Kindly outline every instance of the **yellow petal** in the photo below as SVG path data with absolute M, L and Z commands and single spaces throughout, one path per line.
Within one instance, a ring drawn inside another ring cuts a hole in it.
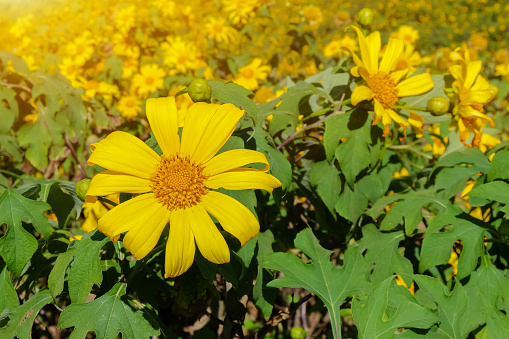
M 146 113 L 153 133 L 163 153 L 165 155 L 178 153 L 180 149 L 180 140 L 178 134 L 178 115 L 174 97 L 166 97 L 162 98 L 152 98 L 147 100 L 146 105 Z
M 379 31 L 375 31 L 366 38 L 366 42 L 368 47 L 368 54 L 366 60 L 363 54 L 363 60 L 366 67 L 370 73 L 374 73 L 374 72 L 378 71 L 378 62 L 380 54 L 381 46 L 381 39 Z
M 208 178 L 205 184 L 208 188 L 214 189 L 223 188 L 229 190 L 260 189 L 272 192 L 274 188 L 281 186 L 281 182 L 273 176 L 267 173 L 255 169 L 247 168 L 241 168 L 217 174 Z
M 387 114 L 391 117 L 392 121 L 393 120 L 401 126 L 404 127 L 408 127 L 409 125 L 410 124 L 406 121 L 393 110 L 391 109 L 386 109 L 385 112 Z
M 350 71 L 351 73 L 354 77 L 358 77 L 360 76 L 359 71 L 359 66 L 355 66 L 353 67 L 352 67 Z
M 186 120 L 182 135 L 181 153 L 185 155 L 190 155 L 197 163 L 204 163 L 211 159 L 227 141 L 233 132 L 238 122 L 244 114 L 244 111 L 231 104 L 220 105 L 201 103 L 196 103 L 191 106 L 187 112 L 186 116 Z
M 126 234 L 123 240 L 124 245 L 133 255 L 138 260 L 144 258 L 155 246 L 159 240 L 162 232 L 170 218 L 171 212 L 161 205 L 154 202 L 155 206 L 151 206 L 151 214 L 146 213 L 142 222 L 140 222 L 129 230 Z
M 373 97 L 373 93 L 371 89 L 367 86 L 362 85 L 360 86 L 356 86 L 351 96 L 351 103 L 355 106 L 360 102 L 366 100 L 371 100 Z
M 230 254 L 228 246 L 225 240 L 208 214 L 203 205 L 199 204 L 184 210 L 185 215 L 188 219 L 195 238 L 196 244 L 202 255 L 208 260 L 214 263 L 219 264 L 225 263 L 230 261 Z
M 259 233 L 259 222 L 249 209 L 235 199 L 218 192 L 211 191 L 202 197 L 202 202 L 205 209 L 219 221 L 224 230 L 236 237 L 240 241 L 242 246 Z
M 410 115 L 408 121 L 408 123 L 414 127 L 417 131 L 416 132 L 416 137 L 418 138 L 422 138 L 423 136 L 424 118 L 420 115 L 415 112 L 410 110 Z
M 469 88 L 471 88 L 480 72 L 482 67 L 482 60 L 478 60 L 468 63 L 467 68 L 467 74 L 466 78 L 464 82 L 464 87 Z
M 382 59 L 380 66 L 380 71 L 385 71 L 383 72 L 389 73 L 392 69 L 396 61 L 397 61 L 404 49 L 404 44 L 400 39 L 390 38 L 386 51 Z
M 452 76 L 461 83 L 463 83 L 464 82 L 463 69 L 461 66 L 462 65 L 454 65 L 448 68 Z
M 398 71 L 395 71 L 391 73 L 390 72 L 391 79 L 392 79 L 397 83 L 408 73 L 409 69 L 407 69 L 409 68 Z
M 112 239 L 120 234 L 145 223 L 145 220 L 150 217 L 150 215 L 163 208 L 154 197 L 154 193 L 149 193 L 138 196 L 120 204 L 111 210 L 99 220 L 98 225 L 99 231 L 106 235 Z
M 130 175 L 127 175 L 107 170 L 94 176 L 87 191 L 87 195 L 96 196 L 104 196 L 116 193 L 145 193 L 151 190 L 149 180 Z
M 187 271 L 192 264 L 194 260 L 196 245 L 189 221 L 182 209 L 174 210 L 170 218 L 170 227 L 165 256 L 165 278 L 172 278 L 180 275 Z
M 260 152 L 252 150 L 244 149 L 236 149 L 227 151 L 217 155 L 210 160 L 205 164 L 205 170 L 207 175 L 212 176 L 223 172 L 241 167 L 250 164 L 258 163 L 262 163 L 266 165 L 262 171 L 267 172 L 270 168 L 269 164 L 264 154 Z
M 429 73 L 423 73 L 406 79 L 397 85 L 398 91 L 398 96 L 400 97 L 413 96 L 422 94 L 429 91 L 434 87 L 434 83 Z
M 120 131 L 115 131 L 98 143 L 95 144 L 95 148 L 87 163 L 89 166 L 98 165 L 106 169 L 119 173 L 127 174 L 147 179 L 159 163 L 159 155 L 141 140 L 128 133 Z

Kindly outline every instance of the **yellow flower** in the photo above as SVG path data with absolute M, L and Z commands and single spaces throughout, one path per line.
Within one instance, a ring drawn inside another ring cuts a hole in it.
M 397 32 L 393 32 L 391 36 L 399 39 L 407 43 L 414 44 L 419 38 L 419 33 L 417 30 L 410 26 L 406 25 L 403 25 L 399 27 Z
M 60 63 L 58 65 L 61 74 L 65 77 L 72 83 L 74 82 L 81 73 L 82 71 L 81 66 L 75 63 L 74 59 L 69 57 L 64 57 Z
M 508 76 L 509 74 L 509 64 L 502 64 L 500 65 L 496 65 L 495 68 L 495 76 Z
M 228 18 L 234 25 L 239 24 L 247 24 L 248 20 L 254 17 L 256 13 L 255 12 L 258 6 L 258 0 L 221 0 L 224 7 L 224 10 L 227 14 Z
M 171 18 L 175 17 L 176 10 L 176 5 L 174 1 L 162 0 L 156 0 L 154 1 L 153 2 L 154 6 L 159 10 L 164 17 Z
M 488 41 L 483 33 L 473 33 L 468 41 L 468 46 L 473 49 L 477 51 L 481 51 L 486 49 L 488 45 Z
M 271 71 L 271 67 L 267 65 L 261 65 L 263 61 L 259 58 L 255 58 L 251 63 L 239 69 L 238 74 L 234 80 L 234 82 L 250 90 L 254 90 L 259 87 L 258 80 L 266 80 L 269 72 Z
M 175 74 L 181 73 L 186 74 L 190 70 L 196 70 L 204 66 L 197 49 L 193 42 L 185 41 L 180 37 L 168 37 L 166 42 L 161 43 L 161 50 L 163 51 L 164 63 L 174 70 L 170 73 Z
M 67 46 L 67 55 L 73 59 L 73 63 L 79 66 L 83 66 L 94 54 L 94 49 L 95 41 L 92 37 L 92 33 L 90 31 L 86 31 L 78 37 L 74 39 L 72 43 Z
M 451 57 L 457 64 L 450 67 L 449 70 L 451 74 L 455 79 L 451 90 L 448 94 L 452 102 L 455 106 L 453 110 L 454 119 L 452 123 L 456 123 L 460 136 L 460 141 L 468 146 L 475 147 L 479 147 L 482 136 L 482 129 L 488 121 L 493 128 L 494 124 L 493 120 L 484 114 L 483 104 L 492 100 L 494 96 L 494 91 L 486 80 L 479 74 L 482 67 L 482 60 L 471 61 L 469 53 L 466 49 L 458 49 L 455 52 L 451 53 Z M 465 143 L 472 131 L 474 137 L 470 146 Z
M 323 19 L 323 15 L 321 10 L 320 7 L 312 5 L 307 5 L 309 6 L 304 7 L 302 11 L 302 15 L 305 20 L 307 29 L 314 30 L 318 28 Z
M 177 111 L 174 97 L 147 100 L 147 117 L 155 137 L 162 151 L 161 157 L 142 141 L 128 133 L 119 131 L 114 132 L 100 142 L 91 146 L 93 152 L 88 161 L 89 166 L 98 165 L 107 169 L 93 178 L 87 194 L 91 196 L 101 196 L 119 192 L 135 193 L 139 195 L 117 206 L 99 220 L 99 230 L 113 240 L 126 231 L 123 241 L 124 246 L 139 260 L 143 258 L 155 247 L 166 224 L 170 223 L 166 250 L 165 277 L 175 277 L 185 272 L 193 263 L 196 245 L 204 257 L 210 261 L 219 264 L 229 262 L 230 256 L 228 245 L 209 215 L 209 213 L 217 219 L 224 230 L 236 237 L 242 246 L 259 232 L 259 224 L 255 216 L 243 205 L 234 199 L 215 190 L 221 188 L 229 190 L 262 189 L 270 192 L 281 184 L 276 178 L 266 172 L 270 168 L 264 154 L 253 150 L 235 149 L 216 155 L 232 134 L 245 112 L 230 104 L 218 105 L 214 104 L 196 103 L 188 110 L 182 136 L 178 136 Z M 267 166 L 262 170 L 243 167 L 255 163 L 262 163 Z
M 267 102 L 273 99 L 274 95 L 273 91 L 269 88 L 265 86 L 261 86 L 256 92 L 254 96 L 254 100 L 259 103 L 262 104 Z
M 114 207 L 112 205 L 96 200 L 98 201 L 92 202 L 86 202 L 83 206 L 83 212 L 85 219 L 81 227 L 85 233 L 87 233 L 97 228 L 98 224 L 98 220 Z M 119 194 L 112 194 L 105 197 L 109 200 L 118 204 L 119 202 Z
M 107 83 L 103 81 L 99 82 L 94 80 L 88 80 L 83 77 L 78 77 L 78 78 L 73 85 L 76 87 L 82 87 L 85 91 L 85 97 L 82 99 L 86 100 L 93 99 L 98 95 L 102 95 L 105 100 L 109 102 L 112 98 L 112 96 L 118 96 L 119 94 L 118 86 Z
M 345 49 L 341 49 L 344 47 L 348 50 L 353 52 L 357 52 L 358 48 L 356 40 L 347 34 L 343 38 L 339 39 L 333 39 L 330 43 L 325 46 L 324 51 L 324 57 L 337 57 L 342 54 L 349 53 Z
M 226 19 L 219 17 L 209 17 L 207 22 L 204 25 L 204 30 L 205 34 L 209 36 L 213 40 L 219 43 L 223 43 L 227 44 L 230 42 L 235 40 L 239 32 L 234 28 L 226 25 Z
M 134 25 L 135 21 L 136 8 L 135 5 L 130 5 L 130 6 L 119 9 L 113 18 L 115 25 L 119 31 L 124 32 L 124 33 L 130 30 L 133 25 Z
M 141 97 L 148 97 L 149 94 L 157 92 L 160 89 L 164 87 L 164 80 L 165 72 L 156 64 L 148 64 L 141 67 L 140 73 L 137 74 L 133 77 L 132 84 L 134 91 Z
M 418 51 L 415 51 L 415 47 L 413 45 L 406 43 L 404 50 L 394 64 L 393 69 L 395 71 L 406 70 L 409 72 L 406 74 L 411 74 L 415 72 L 417 68 L 421 63 L 421 57 Z
M 351 97 L 352 104 L 355 105 L 365 100 L 373 100 L 375 116 L 373 124 L 377 124 L 380 120 L 384 126 L 384 135 L 388 135 L 389 127 L 393 120 L 401 126 L 406 127 L 411 124 L 405 120 L 394 111 L 394 107 L 401 97 L 413 96 L 422 94 L 433 88 L 434 84 L 429 74 L 425 73 L 414 76 L 399 82 L 402 77 L 406 74 L 406 70 L 391 72 L 395 63 L 403 52 L 404 48 L 404 43 L 398 39 L 391 38 L 386 49 L 386 51 L 379 65 L 379 58 L 381 46 L 381 39 L 378 31 L 371 34 L 365 38 L 360 29 L 354 26 L 348 26 L 354 28 L 357 32 L 361 54 L 361 59 L 355 53 L 351 52 L 356 66 L 352 68 L 351 73 L 356 77 L 360 76 L 365 80 L 366 85 L 358 85 L 355 87 Z
M 123 95 L 120 99 L 117 105 L 117 109 L 121 114 L 127 121 L 132 121 L 140 114 L 142 110 L 141 106 L 141 102 L 136 96 L 132 95 Z

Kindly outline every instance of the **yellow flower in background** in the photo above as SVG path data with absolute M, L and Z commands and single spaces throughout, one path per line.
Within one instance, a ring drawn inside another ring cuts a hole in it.
M 161 43 L 161 49 L 163 52 L 164 64 L 172 68 L 171 74 L 183 73 L 184 74 L 191 70 L 196 70 L 205 65 L 204 64 L 196 47 L 193 42 L 185 41 L 180 37 L 174 37 L 176 38 L 169 37 L 166 42 Z
M 397 32 L 393 32 L 391 36 L 395 38 L 397 38 L 405 42 L 405 43 L 414 44 L 419 38 L 419 31 L 412 27 L 407 25 L 403 25 L 398 28 Z
M 133 75 L 137 73 L 138 67 L 138 59 L 136 58 L 128 58 L 123 61 L 122 72 L 122 79 L 130 79 Z
M 453 112 L 455 120 L 460 136 L 460 141 L 468 146 L 475 147 L 479 147 L 483 133 L 482 129 L 488 121 L 493 128 L 494 124 L 492 119 L 485 115 L 483 105 L 493 99 L 495 93 L 486 80 L 479 74 L 482 67 L 482 60 L 471 61 L 468 50 L 462 48 L 451 53 L 451 58 L 457 63 L 448 69 L 455 80 L 452 86 L 452 91 L 448 94 L 451 100 L 454 105 Z M 470 145 L 466 144 L 466 141 L 473 132 L 474 137 Z
M 394 62 L 393 71 L 408 70 L 408 74 L 414 73 L 421 64 L 422 60 L 420 55 L 418 51 L 415 51 L 415 47 L 413 45 L 406 43 L 403 51 L 395 63 Z
M 302 15 L 306 24 L 306 28 L 312 30 L 316 30 L 319 26 L 323 19 L 323 14 L 321 8 L 317 6 L 312 5 L 308 5 L 302 9 Z
M 255 16 L 255 12 L 258 6 L 258 0 L 222 0 L 223 9 L 227 14 L 228 19 L 235 25 L 238 24 L 245 24 L 251 19 Z
M 349 51 L 356 52 L 358 51 L 357 41 L 348 35 L 346 35 L 339 39 L 334 39 L 325 46 L 323 52 L 325 57 L 337 57 L 340 55 L 349 53 L 343 47 L 347 48 Z
M 83 204 L 83 212 L 85 219 L 81 227 L 84 232 L 87 233 L 97 228 L 98 226 L 98 220 L 114 207 L 114 206 L 104 202 L 98 200 L 94 202 L 87 202 Z M 107 199 L 117 204 L 119 203 L 119 194 L 113 194 L 106 196 Z
M 496 65 L 495 68 L 495 76 L 508 76 L 509 74 L 509 64 L 502 64 L 500 65 Z
M 504 64 L 509 63 L 509 50 L 507 49 L 500 49 L 495 52 L 494 56 L 496 63 L 500 64 Z
M 97 95 L 102 95 L 104 99 L 108 102 L 112 100 L 112 96 L 119 97 L 119 91 L 117 86 L 108 83 L 103 81 L 99 82 L 94 80 L 88 80 L 83 77 L 78 77 L 78 78 L 73 85 L 76 87 L 82 87 L 85 91 L 85 96 L 83 99 L 88 101 L 88 100 L 96 98 Z
M 136 9 L 135 5 L 130 5 L 130 6 L 119 9 L 114 16 L 113 20 L 117 29 L 122 32 L 125 33 L 130 30 L 133 26 L 135 22 Z
M 261 86 L 256 92 L 254 96 L 254 100 L 260 104 L 265 103 L 275 98 L 273 91 L 269 88 L 265 86 Z
M 106 169 L 92 178 L 87 196 L 101 196 L 121 192 L 134 193 L 139 195 L 117 206 L 99 220 L 99 230 L 113 240 L 122 233 L 127 232 L 123 239 L 124 246 L 139 260 L 145 257 L 156 245 L 166 224 L 170 223 L 165 262 L 165 277 L 175 277 L 185 272 L 193 263 L 196 245 L 204 257 L 217 264 L 229 262 L 230 256 L 228 245 L 209 215 L 213 215 L 227 232 L 231 233 L 243 245 L 259 232 L 259 224 L 255 216 L 243 205 L 234 199 L 215 190 L 221 188 L 229 190 L 262 189 L 270 192 L 282 183 L 267 172 L 269 167 L 265 156 L 260 152 L 244 149 L 236 149 L 215 155 L 232 134 L 245 112 L 230 104 L 219 105 L 202 103 L 196 103 L 188 110 L 182 136 L 178 136 L 177 111 L 174 97 L 147 100 L 147 117 L 155 137 L 162 151 L 161 157 L 142 141 L 127 133 L 119 131 L 112 133 L 103 140 L 91 146 L 93 151 L 88 161 L 89 166 L 98 165 Z M 264 170 L 242 167 L 254 163 L 266 164 Z
M 410 124 L 395 112 L 393 108 L 401 97 L 413 96 L 422 94 L 432 89 L 434 84 L 429 74 L 425 73 L 410 77 L 400 82 L 401 78 L 408 72 L 405 70 L 392 72 L 394 65 L 404 50 L 404 43 L 398 39 L 391 38 L 387 46 L 384 56 L 379 65 L 379 58 L 381 47 L 381 40 L 379 32 L 374 32 L 365 38 L 360 29 L 354 26 L 348 26 L 355 29 L 358 35 L 361 58 L 357 57 L 356 53 L 351 52 L 356 66 L 351 69 L 352 75 L 356 77 L 362 77 L 366 84 L 364 85 L 356 85 L 351 97 L 351 102 L 355 106 L 361 102 L 367 100 L 373 100 L 375 116 L 373 124 L 377 124 L 381 120 L 384 127 L 384 135 L 388 135 L 389 127 L 393 120 L 401 126 L 406 128 Z
M 481 51 L 486 49 L 488 45 L 488 41 L 486 38 L 484 33 L 476 33 L 472 34 L 468 41 L 468 47 L 469 47 L 477 51 Z
M 164 86 L 164 80 L 165 72 L 156 64 L 148 64 L 141 67 L 140 72 L 133 77 L 132 83 L 133 89 L 139 96 L 143 98 L 147 97 L 150 93 L 154 93 L 163 88 Z
M 174 1 L 162 0 L 154 0 L 153 3 L 158 10 L 163 16 L 163 17 L 170 18 L 174 18 L 176 13 L 176 5 Z
M 113 54 L 119 56 L 124 56 L 130 59 L 138 59 L 140 55 L 140 48 L 135 42 L 131 40 L 130 36 L 126 34 L 117 32 L 113 34 L 112 38 L 113 48 Z
M 216 18 L 212 17 L 209 17 L 207 22 L 203 25 L 205 34 L 215 41 L 219 43 L 223 43 L 227 44 L 234 41 L 238 36 L 238 32 L 235 28 L 231 27 L 226 24 L 226 19 L 220 17 Z
M 82 72 L 82 69 L 80 65 L 76 64 L 73 58 L 70 58 L 64 57 L 60 63 L 58 65 L 59 70 L 61 74 L 65 77 L 73 84 L 73 83 Z
M 446 149 L 446 145 L 448 142 L 448 137 L 444 137 L 443 140 L 436 136 L 440 136 L 440 127 L 438 124 L 434 124 L 429 128 L 428 129 L 432 131 L 433 135 L 430 135 L 433 142 L 433 144 L 427 144 L 423 147 L 425 151 L 431 151 L 435 157 L 443 154 L 444 153 Z
M 121 113 L 122 117 L 128 121 L 133 121 L 141 113 L 142 109 L 141 104 L 143 103 L 139 100 L 137 96 L 132 95 L 124 94 L 120 99 L 117 105 L 117 110 Z
M 259 80 L 265 81 L 267 77 L 271 70 L 271 67 L 267 65 L 262 65 L 262 59 L 256 57 L 251 63 L 239 69 L 236 78 L 235 76 L 234 82 L 250 90 L 256 90 L 259 86 Z
M 490 149 L 499 144 L 502 142 L 500 139 L 485 133 L 482 134 L 482 135 L 480 144 L 478 148 L 483 152 L 485 152 Z M 494 153 L 490 155 L 489 160 L 491 161 L 495 153 Z

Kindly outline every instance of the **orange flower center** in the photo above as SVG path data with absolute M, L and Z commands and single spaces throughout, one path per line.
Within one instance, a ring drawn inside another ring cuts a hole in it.
M 482 103 L 474 103 L 469 105 L 471 106 L 471 107 L 476 110 L 482 113 L 484 113 L 484 108 Z
M 179 64 L 183 64 L 185 63 L 187 59 L 186 56 L 182 55 L 178 57 L 177 62 Z
M 135 106 L 135 101 L 131 99 L 130 99 L 126 101 L 125 106 L 130 108 L 131 107 Z
M 248 79 L 253 77 L 254 75 L 254 71 L 251 69 L 247 69 L 243 71 L 242 74 L 243 77 Z
M 403 70 L 409 68 L 409 64 L 407 60 L 405 59 L 398 59 L 396 62 L 395 70 Z
M 381 103 L 385 109 L 389 109 L 393 107 L 398 100 L 398 92 L 397 83 L 392 79 L 388 73 L 381 71 L 379 71 L 373 74 L 370 74 L 370 78 L 368 82 L 368 86 L 370 87 L 373 92 L 374 99 Z
M 175 154 L 168 156 L 162 155 L 157 169 L 153 172 L 149 178 L 151 182 L 150 186 L 154 193 L 156 199 L 170 210 L 188 208 L 201 202 L 201 197 L 208 192 L 205 183 L 207 177 L 203 172 L 204 167 L 200 164 L 195 163 L 189 156 L 183 156 L 180 154 Z
M 146 76 L 145 83 L 148 85 L 150 85 L 154 83 L 154 78 L 150 76 L 148 76 L 147 78 Z

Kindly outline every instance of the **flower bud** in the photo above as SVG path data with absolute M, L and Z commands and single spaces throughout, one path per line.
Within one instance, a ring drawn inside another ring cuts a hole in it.
M 75 190 L 77 195 L 80 200 L 85 201 L 85 197 L 91 182 L 91 179 L 87 179 L 89 178 L 79 181 L 76 185 Z
M 371 9 L 367 8 L 364 8 L 358 12 L 356 22 L 364 28 L 367 28 L 374 24 L 374 13 Z
M 427 110 L 434 116 L 440 116 L 448 113 L 450 105 L 449 101 L 446 98 L 439 96 L 431 98 L 427 102 Z
M 194 79 L 188 87 L 188 93 L 191 98 L 194 102 L 206 102 L 210 101 L 211 95 L 211 87 L 207 80 L 201 79 Z
M 291 330 L 290 335 L 292 339 L 305 339 L 308 333 L 309 332 L 305 331 L 302 327 L 293 327 Z

